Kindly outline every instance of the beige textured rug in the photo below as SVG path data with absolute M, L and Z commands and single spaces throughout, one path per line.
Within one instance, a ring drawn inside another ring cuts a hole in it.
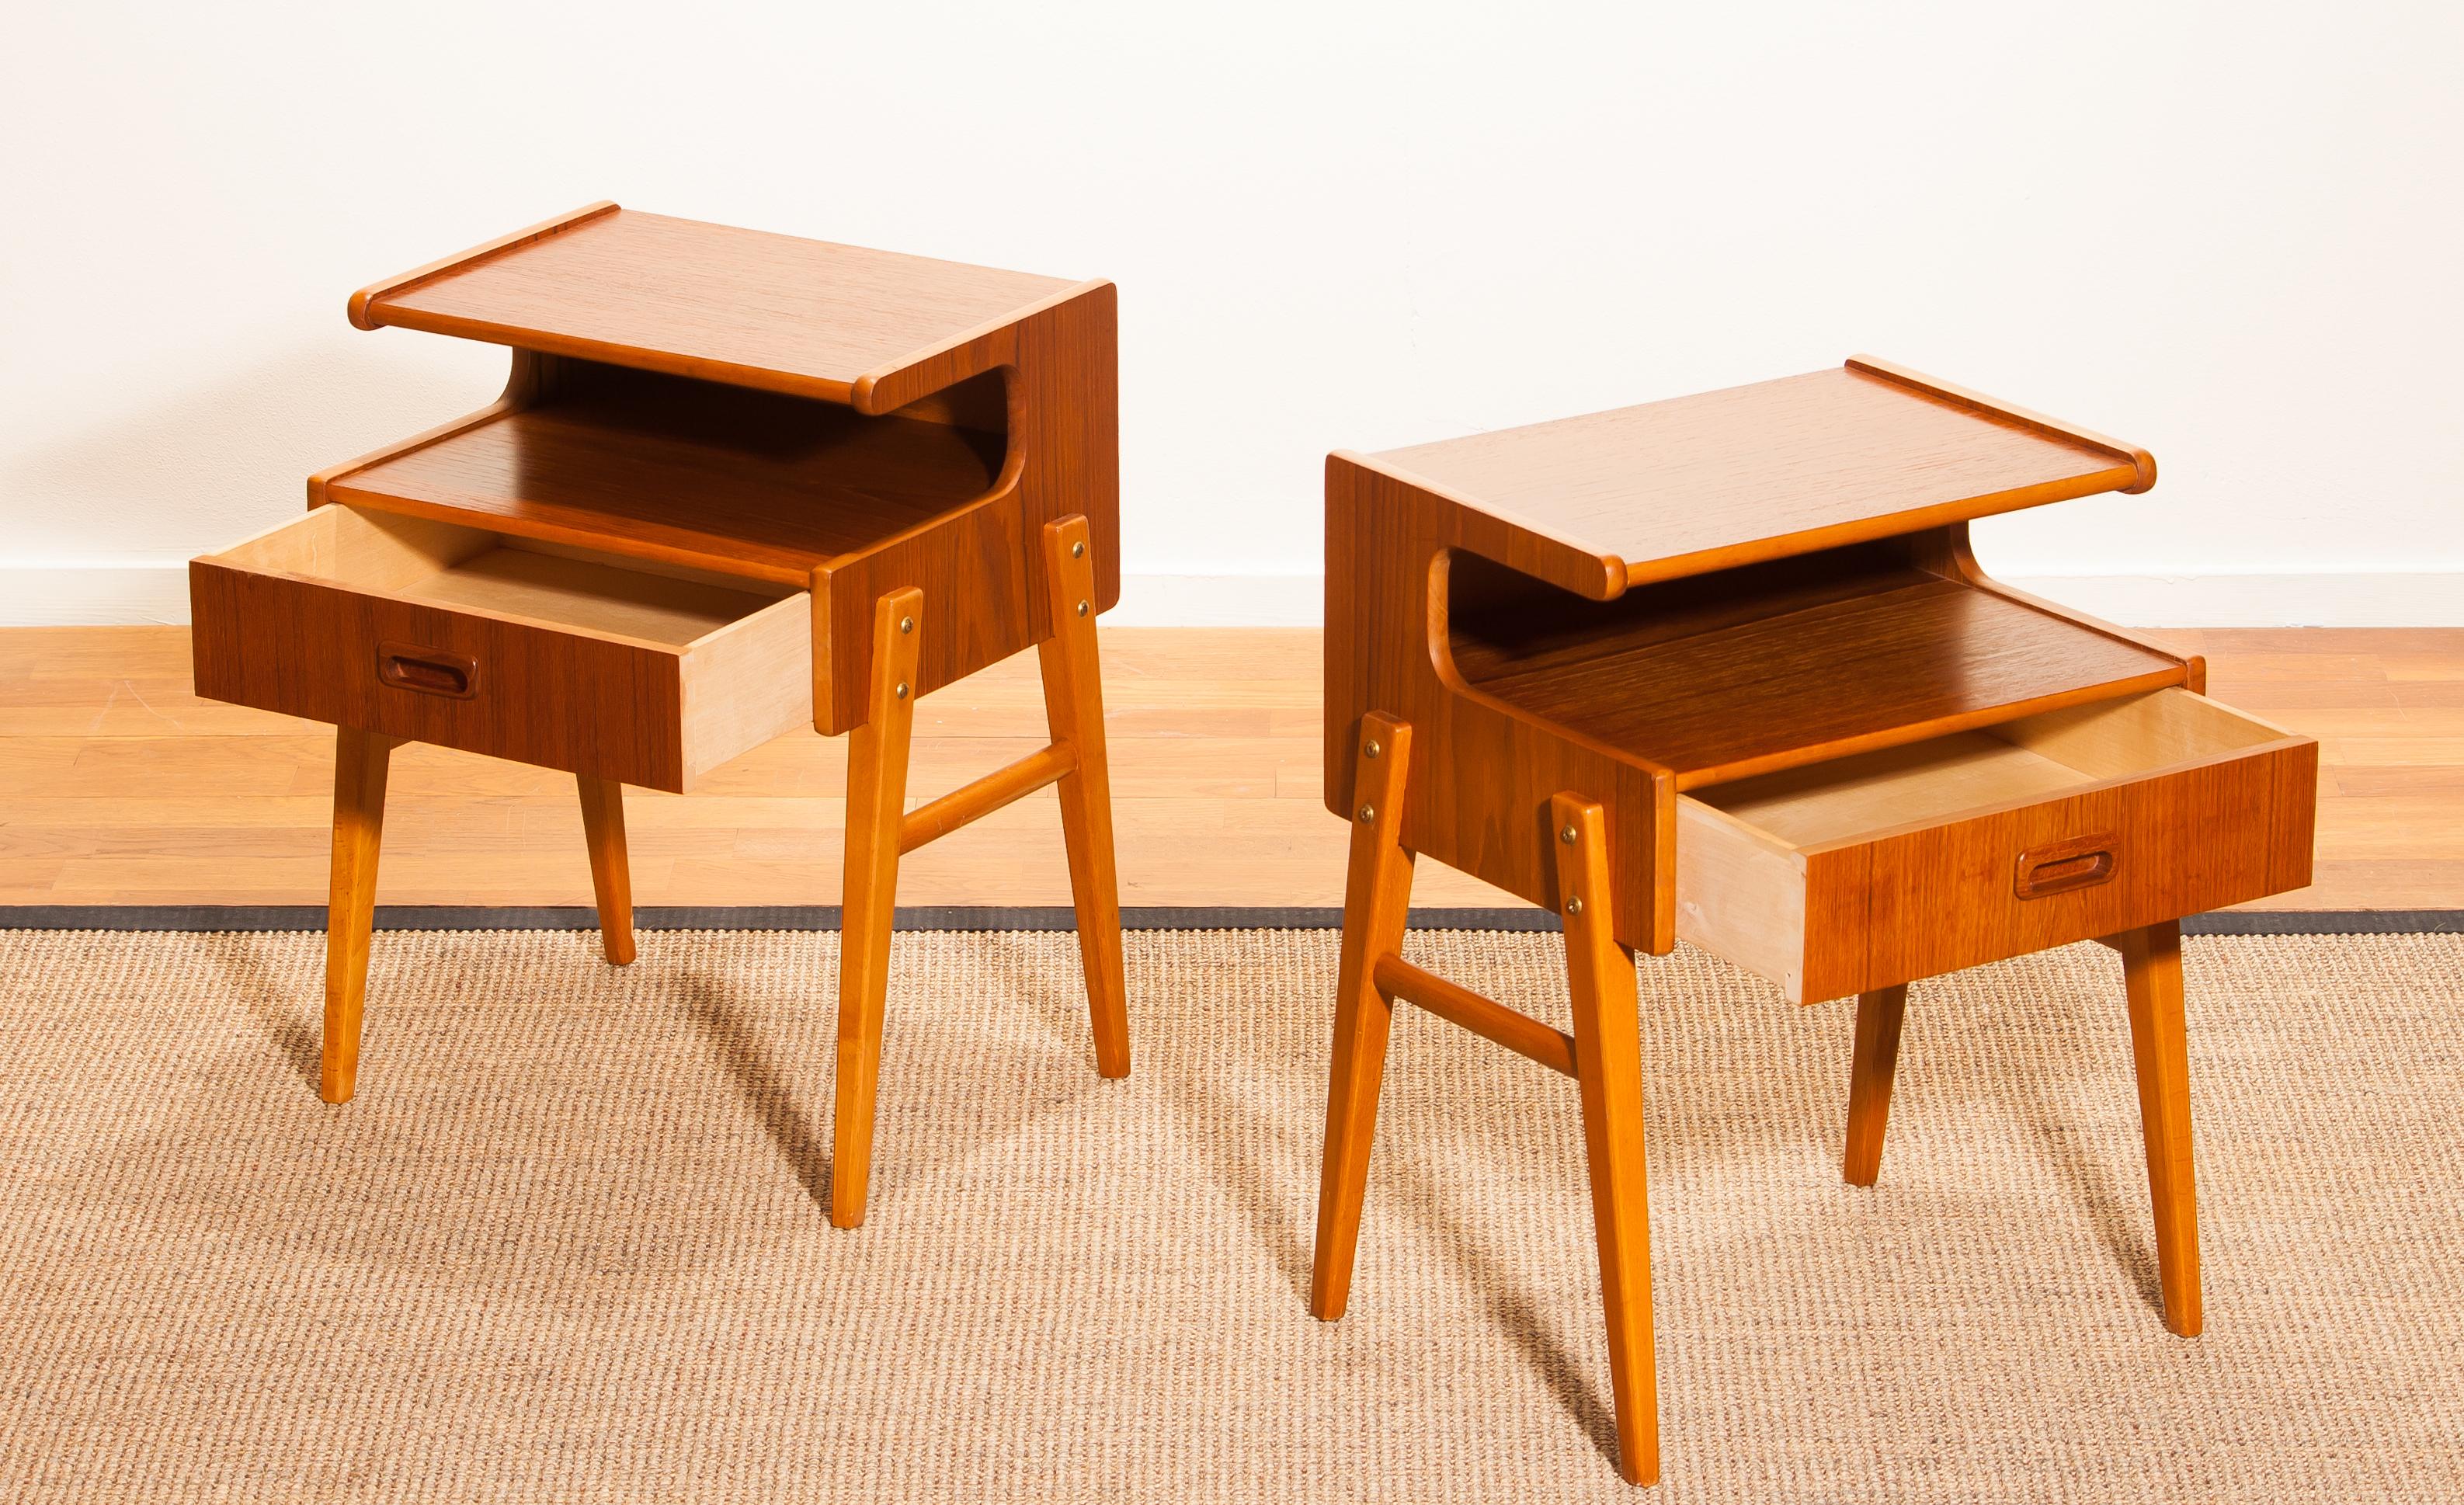
M 1573 1086 L 1422 1014 L 1398 1021 L 1352 1316 L 1323 1326 L 1304 1311 L 1336 936 L 1327 932 L 1133 933 L 1128 957 L 1138 1060 L 1127 1083 L 1093 1076 L 1070 935 L 901 935 L 869 1225 L 847 1233 L 825 1226 L 834 936 L 649 933 L 630 971 L 602 965 L 589 934 L 380 935 L 360 1101 L 327 1109 L 312 1094 L 319 937 L 0 934 L 0 1498 L 355 1500 L 2456 1499 L 2464 1476 L 2464 937 L 2194 940 L 2187 944 L 2209 1336 L 2185 1342 L 2161 1330 L 2117 962 L 2085 945 L 1916 987 L 1881 1185 L 1851 1190 L 1837 1175 L 1851 1008 L 1798 1009 L 1696 952 L 1642 967 L 1666 1483 L 1640 1496 L 1614 1477 L 1596 1283 Z M 1562 1020 L 1553 937 L 1416 935 L 1416 960 Z

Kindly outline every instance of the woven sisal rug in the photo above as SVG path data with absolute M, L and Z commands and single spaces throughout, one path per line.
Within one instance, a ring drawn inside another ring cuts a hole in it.
M 1323 1326 L 1304 1311 L 1336 936 L 1247 930 L 1128 937 L 1137 1065 L 1124 1084 L 1093 1076 L 1069 934 L 900 935 L 869 1225 L 847 1233 L 825 1226 L 834 935 L 653 933 L 629 971 L 604 966 L 586 932 L 378 936 L 360 1101 L 327 1109 L 313 1096 L 318 936 L 0 933 L 0 1498 L 14 1500 L 1947 1500 L 2439 1499 L 2464 1491 L 2464 936 L 2194 939 L 2187 947 L 2209 1336 L 2185 1342 L 2162 1331 L 2117 962 L 2087 945 L 1914 988 L 1881 1184 L 1855 1191 L 1837 1174 L 1851 1007 L 1799 1008 L 1692 951 L 1642 966 L 1666 1483 L 1647 1496 L 1615 1479 L 1596 1285 L 1573 1085 L 1420 1014 L 1398 1020 L 1351 1317 Z M 1423 964 L 1562 1021 L 1553 936 L 1416 935 Z

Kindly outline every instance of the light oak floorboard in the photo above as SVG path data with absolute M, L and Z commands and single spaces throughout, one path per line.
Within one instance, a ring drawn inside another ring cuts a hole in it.
M 334 734 L 299 720 L 197 699 L 189 691 L 187 632 L 180 628 L 0 629 L 0 903 L 323 903 L 327 881 Z M 1319 635 L 1312 630 L 1106 629 L 1099 634 L 1124 905 L 1340 905 L 1349 829 L 1320 807 Z M 2214 697 L 2322 741 L 2317 883 L 2264 906 L 2299 909 L 2464 908 L 2464 862 L 2452 838 L 2464 825 L 2464 630 L 2280 629 L 2161 633 L 2167 645 L 2207 654 Z M 845 820 L 845 741 L 791 733 L 712 771 L 689 796 L 626 791 L 637 904 L 837 903 Z M 408 744 L 393 755 L 381 904 L 590 904 L 592 881 L 570 774 Z M 900 904 L 1067 905 L 1070 895 L 1055 796 L 1047 789 L 901 860 Z M 1034 654 L 1025 653 L 917 703 L 909 808 L 1042 746 L 1049 735 Z M 1511 905 L 1503 895 L 1437 864 L 1422 864 L 1412 902 L 1432 907 Z

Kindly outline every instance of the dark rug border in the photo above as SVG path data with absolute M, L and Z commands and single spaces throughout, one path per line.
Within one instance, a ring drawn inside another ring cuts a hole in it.
M 0 930 L 168 932 L 299 932 L 324 929 L 323 905 L 0 905 Z M 2185 934 L 2217 936 L 2464 933 L 2464 909 L 2347 911 L 2225 911 L 2186 918 Z M 595 909 L 587 906 L 378 906 L 374 927 L 389 931 L 573 930 L 596 928 Z M 839 906 L 645 906 L 635 912 L 638 931 L 826 931 L 841 928 Z M 1339 907 L 1126 907 L 1121 914 L 1123 927 L 1137 930 L 1339 929 Z M 1073 931 L 1075 914 L 1066 906 L 920 906 L 896 909 L 894 928 L 910 931 Z M 1413 909 L 1409 924 L 1423 930 L 1552 932 L 1560 928 L 1556 916 L 1533 907 Z

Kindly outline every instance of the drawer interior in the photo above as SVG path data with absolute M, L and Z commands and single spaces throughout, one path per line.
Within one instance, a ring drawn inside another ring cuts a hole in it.
M 215 563 L 253 573 L 288 575 L 404 600 L 682 650 L 800 592 L 783 586 L 612 560 L 583 550 L 427 519 L 330 504 L 212 557 Z
M 2167 689 L 2040 714 L 1975 730 L 1694 790 L 1687 797 L 1764 833 L 1781 846 L 1801 851 L 1868 841 L 1891 832 L 2064 796 L 2111 780 L 2135 778 L 2238 754 L 2242 750 L 2283 741 L 2290 734 L 2183 690 Z

